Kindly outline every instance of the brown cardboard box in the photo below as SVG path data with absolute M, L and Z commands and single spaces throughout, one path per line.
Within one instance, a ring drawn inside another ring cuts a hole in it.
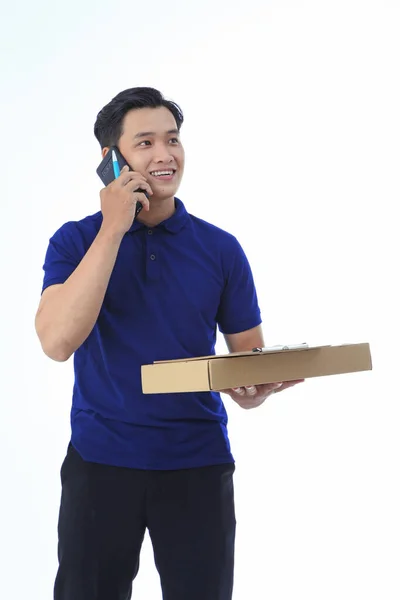
M 188 392 L 199 392 L 213 390 L 220 390 L 249 385 L 256 385 L 268 383 L 372 370 L 370 347 L 368 343 L 331 346 L 317 346 L 299 349 L 270 351 L 256 353 L 252 352 L 234 353 L 226 355 L 202 357 L 169 361 L 162 361 L 142 366 L 142 388 L 144 394 Z

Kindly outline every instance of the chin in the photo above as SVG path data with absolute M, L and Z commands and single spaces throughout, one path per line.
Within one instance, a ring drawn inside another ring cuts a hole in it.
M 175 197 L 176 194 L 178 190 L 179 189 L 175 186 L 171 186 L 168 190 L 168 186 L 160 186 L 159 190 L 153 187 L 153 196 L 159 200 L 162 201 L 170 199 L 171 197 Z M 150 203 L 151 201 L 151 196 L 150 198 Z

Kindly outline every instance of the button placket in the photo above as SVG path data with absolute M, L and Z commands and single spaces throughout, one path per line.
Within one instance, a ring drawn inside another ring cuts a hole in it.
M 149 279 L 154 280 L 159 279 L 160 275 L 160 267 L 158 257 L 157 238 L 158 236 L 154 235 L 154 230 L 148 228 L 147 235 L 147 257 L 146 261 L 147 265 L 147 275 Z

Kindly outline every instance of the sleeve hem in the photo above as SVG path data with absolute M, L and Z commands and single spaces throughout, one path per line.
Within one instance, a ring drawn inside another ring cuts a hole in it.
M 67 278 L 63 278 L 57 277 L 59 278 L 53 278 L 49 280 L 48 280 L 43 284 L 41 294 L 42 292 L 42 295 L 45 290 L 47 288 L 53 285 L 62 284 L 67 280 Z
M 219 330 L 223 335 L 227 335 L 239 333 L 249 330 L 258 326 L 262 324 L 261 314 L 257 318 L 249 319 L 245 321 L 236 322 L 224 327 L 220 324 L 218 324 Z

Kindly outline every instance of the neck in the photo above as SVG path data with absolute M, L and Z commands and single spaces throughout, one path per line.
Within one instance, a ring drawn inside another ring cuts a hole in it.
M 156 226 L 170 217 L 175 213 L 175 201 L 174 197 L 169 198 L 167 199 L 159 200 L 150 196 L 150 209 L 148 212 L 144 210 L 140 212 L 136 220 L 141 223 L 142 223 L 148 227 L 154 227 Z

